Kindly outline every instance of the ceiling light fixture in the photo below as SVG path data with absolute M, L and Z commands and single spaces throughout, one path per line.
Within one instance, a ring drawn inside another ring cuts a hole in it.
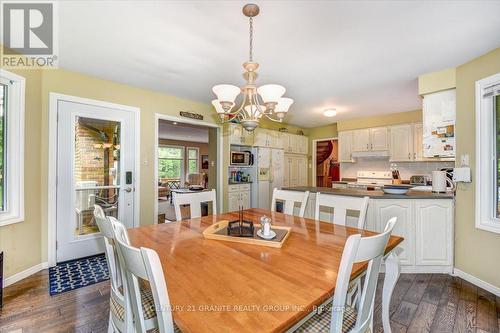
M 257 87 L 255 81 L 258 75 L 256 71 L 260 65 L 253 61 L 253 18 L 259 14 L 260 8 L 255 4 L 246 4 L 243 8 L 243 14 L 249 18 L 249 60 L 242 65 L 245 70 L 243 76 L 247 84 L 240 88 L 236 86 L 227 84 L 222 84 L 214 86 L 212 90 L 217 97 L 212 103 L 222 122 L 234 121 L 239 122 L 247 131 L 253 131 L 259 124 L 260 119 L 264 116 L 269 119 L 276 122 L 282 122 L 290 107 L 294 101 L 290 98 L 282 97 L 286 90 L 283 86 L 275 84 L 269 84 Z M 242 93 L 243 97 L 240 103 L 236 106 L 236 98 Z
M 327 117 L 333 117 L 337 115 L 337 113 L 336 109 L 332 108 L 334 109 L 328 109 L 323 112 L 323 115 Z

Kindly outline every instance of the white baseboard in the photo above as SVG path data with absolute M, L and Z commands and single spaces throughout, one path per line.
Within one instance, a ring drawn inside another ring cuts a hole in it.
M 493 285 L 478 278 L 460 270 L 456 268 L 455 268 L 453 272 L 453 275 L 461 278 L 481 288 L 494 294 L 499 297 L 500 297 L 500 288 Z
M 4 287 L 6 287 L 15 283 L 40 271 L 44 269 L 48 268 L 48 263 L 44 262 L 29 268 L 4 279 Z

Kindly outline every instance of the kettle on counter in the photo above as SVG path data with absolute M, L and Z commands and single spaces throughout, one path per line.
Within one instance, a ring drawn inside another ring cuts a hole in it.
M 447 176 L 446 172 L 444 171 L 432 171 L 432 192 L 439 193 L 445 193 L 447 190 L 447 184 L 449 184 L 451 188 L 451 192 L 455 190 L 455 185 Z

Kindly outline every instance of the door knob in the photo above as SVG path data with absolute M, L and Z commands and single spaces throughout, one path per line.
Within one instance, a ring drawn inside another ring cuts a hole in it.
M 126 189 L 125 187 L 125 191 L 129 193 L 132 192 L 132 188 L 131 187 L 127 187 Z

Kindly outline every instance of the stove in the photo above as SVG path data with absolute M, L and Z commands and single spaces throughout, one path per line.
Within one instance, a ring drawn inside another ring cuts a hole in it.
M 357 181 L 355 182 L 347 183 L 347 187 L 353 188 L 357 188 L 366 189 L 369 187 L 379 188 L 387 184 L 392 184 L 392 180 L 393 180 L 391 171 L 357 171 Z

